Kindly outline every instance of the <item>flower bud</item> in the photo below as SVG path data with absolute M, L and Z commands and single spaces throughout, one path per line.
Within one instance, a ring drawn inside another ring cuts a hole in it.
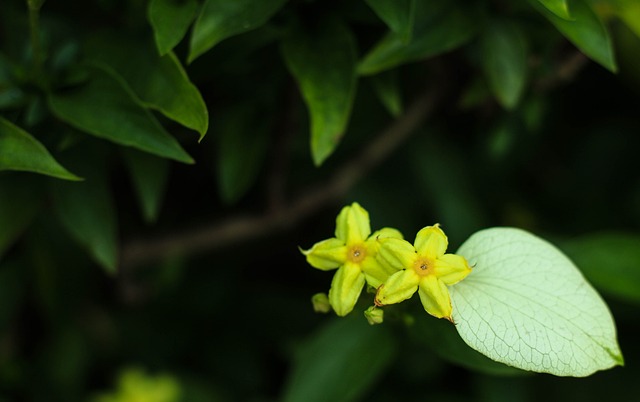
M 382 309 L 378 308 L 375 306 L 370 306 L 364 313 L 365 317 L 370 325 L 374 325 L 383 323 L 384 312 Z
M 313 295 L 311 299 L 313 306 L 314 311 L 317 313 L 329 313 L 331 310 L 331 306 L 329 302 L 329 299 L 326 293 L 318 293 Z

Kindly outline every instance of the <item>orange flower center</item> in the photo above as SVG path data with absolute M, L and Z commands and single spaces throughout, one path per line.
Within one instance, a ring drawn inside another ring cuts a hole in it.
M 348 254 L 348 258 L 351 262 L 358 263 L 362 262 L 366 256 L 366 250 L 364 246 L 359 244 L 359 245 L 350 246 Z
M 432 273 L 431 271 L 433 267 L 433 261 L 429 259 L 423 258 L 418 258 L 414 263 L 413 268 L 416 273 L 421 276 L 425 276 L 430 274 Z

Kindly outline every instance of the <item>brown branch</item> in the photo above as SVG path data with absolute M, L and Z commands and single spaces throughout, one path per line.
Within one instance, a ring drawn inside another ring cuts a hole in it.
M 535 90 L 542 93 L 547 92 L 568 82 L 574 79 L 581 70 L 589 64 L 589 58 L 578 50 L 575 50 L 562 60 L 552 74 L 540 78 L 534 85 Z
M 201 253 L 232 244 L 271 234 L 275 231 L 292 227 L 327 204 L 340 199 L 349 189 L 371 169 L 392 153 L 423 121 L 433 110 L 438 96 L 435 90 L 416 99 L 401 117 L 384 130 L 367 145 L 360 154 L 339 168 L 327 182 L 309 189 L 284 208 L 258 216 L 239 216 L 223 222 L 215 222 L 205 227 L 154 239 L 141 239 L 132 241 L 124 245 L 121 255 L 121 269 L 125 270 L 136 266 L 161 260 L 172 255 Z

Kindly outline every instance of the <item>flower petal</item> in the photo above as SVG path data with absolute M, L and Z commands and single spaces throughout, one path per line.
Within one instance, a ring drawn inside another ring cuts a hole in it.
M 390 266 L 396 269 L 410 269 L 418 256 L 414 247 L 408 242 L 404 240 L 395 238 L 378 238 L 377 241 L 379 245 L 378 254 L 379 259 L 386 261 Z
M 395 228 L 385 227 L 373 233 L 369 238 L 370 241 L 374 241 L 378 238 L 391 238 L 404 239 L 404 238 L 401 232 Z
M 337 268 L 345 262 L 347 258 L 347 248 L 341 240 L 334 238 L 330 238 L 317 243 L 309 250 L 300 250 L 306 257 L 308 263 L 315 268 L 322 270 L 331 270 Z
M 434 260 L 444 254 L 448 245 L 448 240 L 444 232 L 440 229 L 438 224 L 423 228 L 417 233 L 414 245 L 418 254 L 429 259 Z
M 424 308 L 429 314 L 438 318 L 446 318 L 451 322 L 452 306 L 450 296 L 446 285 L 434 275 L 423 276 L 419 285 L 419 295 Z
M 411 269 L 410 269 L 397 272 L 389 277 L 387 281 L 379 287 L 375 299 L 375 304 L 379 306 L 398 303 L 408 299 L 415 293 L 420 282 L 420 277 Z
M 329 301 L 337 315 L 344 316 L 352 311 L 362 291 L 365 281 L 365 276 L 357 265 L 349 262 L 340 267 L 334 275 L 329 293 Z
M 443 282 L 447 285 L 452 285 L 464 279 L 471 271 L 471 269 L 466 259 L 461 256 L 453 254 L 446 254 L 436 259 L 433 269 L 433 273 Z
M 336 238 L 342 240 L 347 244 L 359 243 L 364 242 L 371 233 L 369 216 L 368 212 L 357 203 L 355 202 L 350 206 L 345 206 L 339 214 L 336 220 L 336 229 L 335 234 Z
M 372 287 L 377 288 L 391 276 L 391 275 L 398 271 L 388 264 L 370 255 L 368 255 L 360 264 L 362 271 L 364 272 L 367 283 Z

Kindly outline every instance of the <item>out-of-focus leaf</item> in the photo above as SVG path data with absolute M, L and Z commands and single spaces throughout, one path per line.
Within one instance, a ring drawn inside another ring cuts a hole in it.
M 361 399 L 367 389 L 384 371 L 391 362 L 395 352 L 393 338 L 384 326 L 371 327 L 362 316 L 355 315 L 347 318 L 334 320 L 305 343 L 297 356 L 285 387 L 283 402 L 347 402 Z
M 13 242 L 20 236 L 33 220 L 40 208 L 42 202 L 42 198 L 37 186 L 32 185 L 31 181 L 23 177 L 2 174 L 0 177 L 0 261 L 4 253 Z
M 163 157 L 186 163 L 193 163 L 193 159 L 186 153 L 180 145 L 161 125 L 150 112 L 143 107 L 122 78 L 112 71 L 95 68 L 89 82 L 83 86 L 50 95 L 50 107 L 57 117 L 82 131 L 98 137 L 106 139 L 118 144 L 128 146 Z
M 254 107 L 246 106 L 238 106 L 240 107 L 219 113 L 217 131 L 219 136 L 218 157 L 218 170 L 219 186 L 222 199 L 228 203 L 234 203 L 244 195 L 252 186 L 262 166 L 266 154 L 269 137 L 270 126 Z M 262 121 L 261 125 L 256 125 L 255 121 Z
M 145 106 L 159 111 L 167 117 L 187 127 L 197 131 L 202 139 L 208 130 L 208 113 L 207 108 L 197 87 L 191 83 L 184 69 L 173 52 L 169 52 L 163 56 L 159 56 L 150 40 L 141 39 L 133 36 L 112 35 L 96 35 L 87 41 L 88 54 L 89 58 L 109 66 L 119 74 Z
M 568 0 L 537 0 L 549 10 L 557 16 L 564 19 L 569 20 L 571 19 L 571 16 L 567 1 Z
M 100 155 L 92 153 L 81 155 L 78 165 L 80 169 L 86 176 L 86 180 L 81 183 L 56 182 L 52 187 L 55 212 L 65 228 L 75 241 L 85 248 L 93 258 L 99 264 L 110 274 L 115 274 L 117 259 L 117 220 L 115 208 L 108 185 L 105 162 Z
M 457 334 L 455 328 L 450 322 L 443 320 L 436 320 L 424 314 L 420 314 L 420 316 L 415 318 L 415 322 L 409 329 L 412 335 L 417 340 L 432 348 L 435 353 L 442 358 L 455 364 L 478 372 L 492 375 L 507 376 L 513 376 L 527 374 L 527 372 L 520 370 L 492 360 L 478 352 L 470 348 Z
M 607 293 L 636 303 L 640 303 L 640 234 L 608 232 L 591 234 L 568 240 L 559 243 L 561 247 L 576 264 L 587 278 L 599 289 Z
M 475 232 L 455 253 L 467 258 L 473 269 L 467 278 L 449 288 L 457 331 L 469 346 L 492 359 L 521 369 L 563 376 L 585 377 L 597 371 L 624 364 L 617 338 L 614 320 L 606 304 L 569 259 L 551 244 L 525 231 L 514 228 L 497 227 Z
M 165 55 L 170 51 L 182 40 L 191 24 L 197 15 L 198 5 L 198 0 L 150 0 L 148 8 L 148 16 L 150 24 L 153 28 L 156 45 L 160 55 Z
M 513 109 L 519 102 L 524 91 L 527 75 L 527 57 L 525 40 L 517 26 L 505 21 L 494 20 L 489 22 L 482 33 L 482 59 L 484 71 L 489 83 L 490 87 L 500 103 L 507 109 Z
M 122 149 L 123 153 L 124 159 L 127 164 L 131 178 L 144 218 L 148 222 L 154 222 L 157 218 L 158 214 L 165 191 L 169 172 L 170 164 L 168 160 L 130 149 Z
M 288 0 L 262 0 L 257 2 L 252 0 L 236 0 L 232 1 L 222 0 L 206 0 L 197 19 L 193 29 L 190 45 L 189 62 L 191 62 L 221 41 L 229 37 L 257 28 L 267 22 L 284 4 Z
M 640 38 L 640 2 L 636 0 L 613 0 L 614 7 L 614 11 L 635 34 Z
M 28 171 L 51 176 L 62 179 L 71 180 L 83 180 L 70 172 L 57 162 L 44 146 L 28 133 L 4 118 L 0 117 L 0 171 L 5 170 Z
M 291 33 L 283 43 L 282 50 L 289 69 L 297 81 L 311 116 L 311 151 L 314 162 L 318 167 L 333 152 L 340 141 L 347 127 L 356 90 L 357 79 L 355 71 L 356 59 L 356 47 L 354 37 L 345 25 L 333 21 L 320 24 L 312 31 L 299 29 Z
M 403 112 L 402 98 L 397 71 L 395 70 L 391 70 L 389 71 L 380 73 L 372 77 L 373 86 L 379 99 L 393 117 L 397 117 Z
M 404 43 L 402 37 L 393 31 L 388 34 L 368 52 L 358 66 L 358 73 L 365 75 L 374 74 L 406 63 L 430 57 L 459 47 L 471 38 L 476 33 L 476 24 L 468 5 L 458 5 L 455 1 L 435 2 L 417 1 L 415 7 L 415 22 L 411 39 L 408 43 Z
M 576 0 L 571 3 L 571 14 L 572 20 L 567 20 L 559 17 L 545 8 L 539 5 L 537 1 L 531 0 L 536 7 L 564 36 L 589 57 L 614 73 L 617 69 L 612 43 L 610 37 L 607 27 L 584 0 Z
M 406 43 L 410 40 L 413 29 L 415 6 L 415 0 L 366 0 L 367 3 L 374 11 L 389 27 L 393 31 Z
M 21 260 L 10 260 L 0 264 L 0 331 L 5 333 L 10 323 L 12 317 L 19 306 L 24 290 L 23 274 L 25 267 Z

